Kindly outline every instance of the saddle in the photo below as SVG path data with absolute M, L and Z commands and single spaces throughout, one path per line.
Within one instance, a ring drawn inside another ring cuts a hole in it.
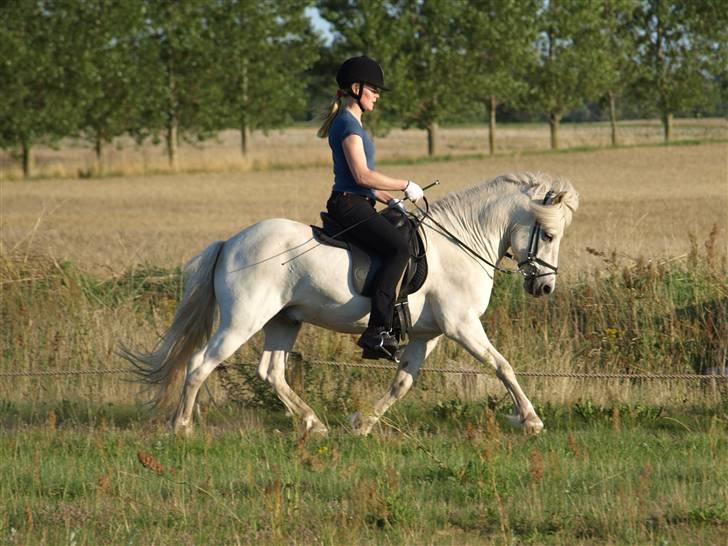
M 410 257 L 404 273 L 398 297 L 395 303 L 395 310 L 393 324 L 393 333 L 401 342 L 411 327 L 411 318 L 408 305 L 408 295 L 414 293 L 421 288 L 427 278 L 428 270 L 424 244 L 421 233 L 419 220 L 392 206 L 379 213 L 399 230 L 405 233 L 409 241 Z M 355 291 L 362 296 L 371 297 L 373 280 L 381 264 L 381 259 L 375 255 L 371 255 L 347 237 L 346 233 L 336 236 L 346 229 L 326 212 L 321 212 L 322 227 L 312 226 L 314 239 L 321 244 L 348 250 L 351 256 L 351 282 Z

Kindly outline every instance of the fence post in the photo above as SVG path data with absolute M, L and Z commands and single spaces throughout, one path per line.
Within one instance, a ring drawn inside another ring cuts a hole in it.
M 301 352 L 288 352 L 288 356 L 286 366 L 289 384 L 294 391 L 300 395 L 304 392 L 304 372 L 303 357 Z

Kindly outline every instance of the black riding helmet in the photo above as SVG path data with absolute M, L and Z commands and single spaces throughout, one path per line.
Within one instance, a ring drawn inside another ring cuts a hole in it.
M 366 56 L 351 57 L 345 61 L 338 70 L 336 78 L 339 88 L 357 100 L 359 106 L 363 108 L 360 102 L 363 91 L 364 84 L 369 84 L 376 87 L 380 90 L 390 90 L 384 86 L 384 75 L 381 66 L 374 60 Z M 350 88 L 353 83 L 360 83 L 359 95 L 355 95 Z

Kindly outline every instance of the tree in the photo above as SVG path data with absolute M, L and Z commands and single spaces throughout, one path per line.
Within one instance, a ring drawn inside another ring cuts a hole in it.
M 648 109 L 659 113 L 663 125 L 664 139 L 667 143 L 671 138 L 673 114 L 677 112 L 706 105 L 714 89 L 715 80 L 710 77 L 719 75 L 726 65 L 726 29 L 728 22 L 725 7 L 722 3 L 708 0 L 689 2 L 678 0 L 642 0 L 634 18 L 635 39 L 638 45 L 636 60 L 640 68 L 640 74 L 634 86 L 634 94 Z
M 539 64 L 528 78 L 531 86 L 530 103 L 548 116 L 552 149 L 559 148 L 559 127 L 563 115 L 590 99 L 596 98 L 605 87 L 604 68 L 609 58 L 604 43 L 604 36 L 601 32 L 600 2 L 596 0 L 550 0 L 544 4 L 539 17 L 540 35 L 538 41 Z
M 439 124 L 453 114 L 460 113 L 467 109 L 466 101 L 461 100 L 469 83 L 467 40 L 462 30 L 467 16 L 464 3 L 447 0 L 432 0 L 426 2 L 407 0 L 402 11 L 405 34 L 403 51 L 406 62 L 405 76 L 402 82 L 402 110 L 406 126 L 414 125 L 427 131 L 428 153 L 431 157 L 437 153 L 437 131 Z
M 142 72 L 137 94 L 141 110 L 140 123 L 134 130 L 138 138 L 163 133 L 165 138 L 169 163 L 174 170 L 177 165 L 177 144 L 179 139 L 194 137 L 201 139 L 213 132 L 216 128 L 221 102 L 221 91 L 211 66 L 214 61 L 211 34 L 214 30 L 209 23 L 209 6 L 193 0 L 145 0 L 145 31 L 140 37 L 142 47 L 137 56 Z
M 428 153 L 435 156 L 437 149 L 437 129 L 439 124 L 450 115 L 464 108 L 462 87 L 466 80 L 466 59 L 465 38 L 462 32 L 465 14 L 464 3 L 441 0 L 402 0 L 396 1 L 374 0 L 368 2 L 344 0 L 319 0 L 318 5 L 322 16 L 331 22 L 336 32 L 333 47 L 342 52 L 341 57 L 357 54 L 366 54 L 380 62 L 385 72 L 385 83 L 394 90 L 383 97 L 382 106 L 368 124 L 378 124 L 377 116 L 400 120 L 405 127 L 415 126 L 427 131 Z
M 528 72 L 535 64 L 535 54 L 533 46 L 536 39 L 536 16 L 539 0 L 469 0 L 463 30 L 467 40 L 468 83 L 465 89 L 474 101 L 484 104 L 489 117 L 489 149 L 491 156 L 495 150 L 496 110 L 498 105 L 506 101 L 516 103 L 526 90 L 525 79 Z
M 32 176 L 31 148 L 36 144 L 45 141 L 53 141 L 70 134 L 75 124 L 74 89 L 68 86 L 74 79 L 73 49 L 67 46 L 74 32 L 75 20 L 62 1 L 29 2 L 21 0 L 10 0 L 0 4 L 0 18 L 4 21 L 0 28 L 0 94 L 3 98 L 0 102 L 0 147 L 19 150 L 25 178 Z
M 354 0 L 319 0 L 317 4 L 322 17 L 331 23 L 335 33 L 329 55 L 321 59 L 322 68 L 330 71 L 322 78 L 324 87 L 330 98 L 336 88 L 335 74 L 339 66 L 346 58 L 357 55 L 367 55 L 381 64 L 385 75 L 385 84 L 391 91 L 385 93 L 375 111 L 367 116 L 367 127 L 375 135 L 385 133 L 393 121 L 402 118 L 402 108 L 406 103 L 403 86 L 408 76 L 408 58 L 403 52 L 406 35 L 402 22 L 403 12 L 403 1 L 371 0 L 366 2 Z
M 611 130 L 611 142 L 613 147 L 618 144 L 617 131 L 617 100 L 635 79 L 636 69 L 633 60 L 635 53 L 635 46 L 630 25 L 636 9 L 638 0 L 608 0 L 603 2 L 601 11 L 603 22 L 602 28 L 603 40 L 607 55 L 602 66 L 601 70 L 606 92 L 604 96 L 608 105 Z
M 139 44 L 138 37 L 143 29 L 143 5 L 140 0 L 126 0 L 122 3 L 99 0 L 74 0 L 80 24 L 75 34 L 79 40 L 76 64 L 80 73 L 74 84 L 79 100 L 75 103 L 78 110 L 78 129 L 81 135 L 93 143 L 96 154 L 97 170 L 102 171 L 102 146 L 125 132 L 134 124 L 138 114 L 139 102 L 144 98 L 136 92 L 140 87 L 140 66 L 135 60 Z
M 221 91 L 221 114 L 223 125 L 239 127 L 241 134 L 241 153 L 246 156 L 248 131 L 259 129 L 265 130 L 289 123 L 294 115 L 303 111 L 307 104 L 307 86 L 305 71 L 313 64 L 318 52 L 319 40 L 312 32 L 302 4 L 293 0 L 271 0 L 252 2 L 245 0 L 221 0 L 216 3 L 211 19 L 214 66 L 218 67 L 216 79 Z

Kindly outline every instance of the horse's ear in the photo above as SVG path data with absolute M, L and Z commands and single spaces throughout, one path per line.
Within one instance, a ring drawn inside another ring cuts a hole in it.
M 558 193 L 550 200 L 550 204 L 554 205 L 558 204 L 562 202 L 566 196 L 568 192 L 564 191 L 562 191 Z

